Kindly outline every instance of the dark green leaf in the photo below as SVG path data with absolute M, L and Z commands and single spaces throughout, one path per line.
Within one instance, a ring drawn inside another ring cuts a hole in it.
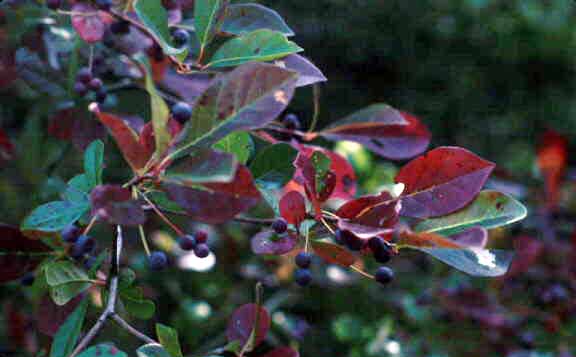
M 141 288 L 137 287 L 132 287 L 125 289 L 121 289 L 120 296 L 125 307 L 127 312 L 131 315 L 137 318 L 142 319 L 149 319 L 154 316 L 155 310 L 155 306 L 154 302 L 148 299 L 145 299 Z
M 257 184 L 261 185 L 265 187 L 272 186 L 276 188 L 281 188 L 292 179 L 295 169 L 293 163 L 298 153 L 293 147 L 285 143 L 281 143 L 269 146 L 259 152 L 250 165 L 250 169 Z
M 179 213 L 184 214 L 185 210 L 180 207 L 177 203 L 169 199 L 166 193 L 162 191 L 151 191 L 146 193 L 147 197 L 153 202 L 161 208 L 168 211 L 175 213 Z
M 63 197 L 64 199 L 73 203 L 81 205 L 85 204 L 89 204 L 89 193 L 93 187 L 90 182 L 86 174 L 75 175 L 71 180 L 68 181 L 66 189 L 64 192 Z
M 249 133 L 241 131 L 239 132 L 235 132 L 228 135 L 213 145 L 213 148 L 226 152 L 234 154 L 236 158 L 240 163 L 245 164 L 253 153 L 254 151 L 254 144 L 252 139 Z
M 514 254 L 510 251 L 496 250 L 490 250 L 478 248 L 459 249 L 441 248 L 416 248 L 461 271 L 473 276 L 488 277 L 492 277 L 504 275 L 507 271 Z
M 68 356 L 73 350 L 80 335 L 86 312 L 89 300 L 85 298 L 81 303 L 67 319 L 57 332 L 52 343 L 50 354 L 51 357 L 59 357 Z
M 161 324 L 156 324 L 156 332 L 158 339 L 161 344 L 169 353 L 173 357 L 183 357 L 183 356 L 178 338 L 178 332 L 174 329 L 168 326 Z
M 137 354 L 138 357 L 171 357 L 170 355 L 162 345 L 156 343 L 152 343 L 150 344 L 144 345 L 140 347 L 136 350 Z
M 23 221 L 21 225 L 21 231 L 57 232 L 75 222 L 85 213 L 89 210 L 89 205 L 65 201 L 53 201 L 40 206 L 33 210 Z
M 244 4 L 235 4 L 228 7 L 224 21 L 221 27 L 221 31 L 237 35 L 241 35 L 259 29 L 267 29 L 280 32 L 287 36 L 293 36 L 294 33 L 288 26 L 279 14 L 275 11 L 262 5 L 254 3 L 246 3 Z
M 174 163 L 167 169 L 165 177 L 168 181 L 189 185 L 211 182 L 228 183 L 234 178 L 238 165 L 236 158 L 231 154 L 213 150 L 208 148 L 202 148 L 193 152 L 187 157 L 181 158 Z
M 220 26 L 225 14 L 225 11 L 228 1 L 224 0 L 196 0 L 194 4 L 194 20 L 196 35 L 202 49 L 209 43 Z
M 310 159 L 311 163 L 315 170 L 314 178 L 315 182 L 316 192 L 322 192 L 324 188 L 325 184 L 325 179 L 330 169 L 331 159 L 326 155 L 320 151 L 314 151 Z
M 120 350 L 111 343 L 103 343 L 91 347 L 83 351 L 78 357 L 127 357 L 127 354 Z
M 69 261 L 58 261 L 56 262 L 51 262 L 45 265 L 44 270 L 47 284 L 50 286 L 50 294 L 54 302 L 58 305 L 63 305 L 90 287 L 89 278 L 87 274 L 82 270 Z
M 104 153 L 104 145 L 102 141 L 96 140 L 89 145 L 86 149 L 84 155 L 84 169 L 87 180 L 91 188 L 92 188 L 102 183 L 102 176 Z

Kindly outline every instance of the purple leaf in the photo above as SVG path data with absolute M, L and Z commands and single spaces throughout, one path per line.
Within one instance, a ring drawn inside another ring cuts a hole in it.
M 301 87 L 313 84 L 315 83 L 327 81 L 326 77 L 324 75 L 314 64 L 304 57 L 300 55 L 296 54 L 292 54 L 280 59 L 273 62 L 277 66 L 295 71 L 299 73 L 299 77 L 296 83 L 296 87 Z
M 77 307 L 85 296 L 82 294 L 77 295 L 77 296 L 64 305 L 60 306 L 55 304 L 52 299 L 48 294 L 45 294 L 39 302 L 36 315 L 37 326 L 39 331 L 48 336 L 53 337 L 56 333 L 61 325 L 65 322 L 67 318 Z
M 261 255 L 283 255 L 293 250 L 297 243 L 297 236 L 291 232 L 279 235 L 273 231 L 267 230 L 259 233 L 254 236 L 251 241 L 251 246 L 253 253 Z
M 261 343 L 265 338 L 270 326 L 270 318 L 266 309 L 256 304 L 245 304 L 234 311 L 228 323 L 226 334 L 228 342 L 239 341 L 241 346 L 245 345 L 249 339 L 253 329 L 255 329 L 255 338 L 252 347 L 255 347 Z M 258 321 L 258 325 L 256 327 L 256 321 Z
M 28 272 L 33 270 L 46 256 L 38 253 L 47 253 L 50 248 L 40 241 L 30 239 L 23 235 L 20 230 L 16 227 L 0 223 L 0 283 L 11 281 L 19 278 Z
M 83 3 L 77 3 L 72 7 L 71 11 L 75 13 L 81 13 L 77 15 L 72 15 L 71 19 L 73 27 L 82 39 L 88 43 L 94 43 L 101 40 L 106 30 L 106 25 L 103 20 L 105 15 L 90 5 Z
M 368 238 L 383 234 L 391 233 L 398 220 L 400 208 L 399 200 L 395 199 L 387 192 L 383 192 L 377 196 L 365 196 L 347 202 L 339 208 L 336 214 L 339 218 L 338 223 L 338 227 L 343 230 L 349 230 L 357 236 L 361 238 Z
M 101 185 L 94 188 L 90 194 L 93 213 L 98 215 L 112 224 L 131 225 L 139 225 L 144 223 L 146 219 L 145 214 L 139 202 L 131 199 L 131 194 L 129 190 L 117 185 Z

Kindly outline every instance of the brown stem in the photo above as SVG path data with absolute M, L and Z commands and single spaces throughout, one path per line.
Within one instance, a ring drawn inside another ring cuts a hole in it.
M 140 195 L 163 221 L 167 224 L 180 236 L 184 236 L 185 234 L 182 230 L 168 219 L 155 204 L 146 197 L 146 195 L 139 191 L 137 191 Z

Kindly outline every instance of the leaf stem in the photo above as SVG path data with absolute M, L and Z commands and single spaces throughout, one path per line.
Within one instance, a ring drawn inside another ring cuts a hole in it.
M 351 264 L 350 269 L 356 272 L 369 279 L 373 280 L 375 279 L 374 276 L 366 272 L 360 268 L 354 265 L 352 265 Z
M 312 120 L 310 126 L 307 133 L 311 133 L 315 130 L 317 123 L 320 111 L 320 87 L 318 84 L 314 84 L 313 87 L 313 115 Z
M 83 232 L 83 235 L 87 235 L 91 230 L 96 222 L 98 218 L 98 214 L 95 214 L 91 219 L 89 223 L 86 227 Z
M 185 234 L 178 226 L 177 226 L 169 220 L 167 216 L 165 216 L 157 206 L 145 196 L 142 192 L 135 188 L 134 188 L 140 195 L 149 205 L 162 220 L 167 224 L 180 236 L 186 235 Z

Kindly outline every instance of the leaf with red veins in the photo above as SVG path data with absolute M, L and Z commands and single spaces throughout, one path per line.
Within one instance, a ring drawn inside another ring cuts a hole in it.
M 449 214 L 465 206 L 474 199 L 479 192 L 496 165 L 479 157 L 466 149 L 455 147 L 439 147 L 411 161 L 401 169 L 395 179 L 396 183 L 402 183 L 406 186 L 401 197 L 402 206 L 401 215 L 410 217 L 421 218 L 435 217 Z
M 92 6 L 86 3 L 77 3 L 70 9 L 75 14 L 71 16 L 71 21 L 74 28 L 81 38 L 86 42 L 91 44 L 99 41 L 103 38 L 107 25 L 110 20 L 109 16 L 104 12 L 99 11 Z
M 336 215 L 339 217 L 338 222 L 338 227 L 343 230 L 348 230 L 352 232 L 357 236 L 364 239 L 379 235 L 392 233 L 398 220 L 401 205 L 399 200 L 393 197 L 387 192 L 383 192 L 379 195 L 375 196 L 364 196 L 354 200 L 349 201 L 343 205 L 337 210 Z
M 289 224 L 293 224 L 297 226 L 306 219 L 306 209 L 305 198 L 297 191 L 290 191 L 283 195 L 279 202 L 279 208 L 280 214 Z
M 295 248 L 299 237 L 293 232 L 289 232 L 282 234 L 277 234 L 276 232 L 269 230 L 268 230 L 257 233 L 251 240 L 251 248 L 254 253 L 260 255 L 282 255 L 290 252 Z
M 196 188 L 187 187 L 182 185 L 168 183 L 164 183 L 162 186 L 168 197 L 185 210 L 188 216 L 195 220 L 211 224 L 216 224 L 223 223 L 233 218 L 238 214 L 251 208 L 259 202 L 261 197 L 259 192 L 254 183 L 251 173 L 246 167 L 241 165 L 236 172 L 236 175 L 233 181 L 229 183 L 215 183 L 205 184 Z
M 459 233 L 449 236 L 451 240 L 464 247 L 477 248 L 483 248 L 486 246 L 488 239 L 488 234 L 487 230 L 483 227 L 479 226 L 475 226 L 467 229 Z
M 47 256 L 41 253 L 48 253 L 51 249 L 39 240 L 33 240 L 23 235 L 18 227 L 0 223 L 0 283 L 11 281 L 20 278 L 28 272 L 34 270 L 39 263 Z
M 452 240 L 448 238 L 435 233 L 425 233 L 423 232 L 419 233 L 408 231 L 404 231 L 399 234 L 398 244 L 401 246 L 405 246 L 413 248 L 440 248 L 461 249 L 466 248 Z
M 93 213 L 106 220 L 111 224 L 132 225 L 139 225 L 145 223 L 146 217 L 140 202 L 131 199 L 131 191 L 118 185 L 99 185 L 93 189 L 90 195 Z
M 344 267 L 348 267 L 352 265 L 356 262 L 356 256 L 343 247 L 339 245 L 333 243 L 321 241 L 310 241 L 311 245 L 315 253 L 322 259 L 326 262 L 332 264 L 336 264 Z
M 249 340 L 253 330 L 255 331 L 255 338 L 252 347 L 256 347 L 265 339 L 271 324 L 269 313 L 264 307 L 252 303 L 243 305 L 234 311 L 228 323 L 226 334 L 228 342 L 239 341 L 241 346 L 244 346 Z

